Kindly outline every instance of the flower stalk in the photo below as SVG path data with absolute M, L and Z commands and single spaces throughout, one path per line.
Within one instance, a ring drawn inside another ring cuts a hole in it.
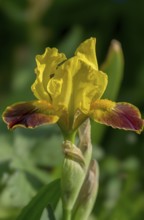
M 63 220 L 71 220 L 72 213 L 71 210 L 70 210 L 63 208 Z
M 72 141 L 70 142 L 74 144 L 75 143 L 75 139 L 77 131 L 78 130 L 71 132 L 66 133 L 68 132 L 62 132 L 63 134 L 64 140 L 67 141 L 67 140 Z
M 92 196 L 90 194 L 92 194 L 93 198 L 90 203 L 91 205 L 85 205 L 85 210 L 87 206 L 88 211 L 87 211 L 85 216 L 88 216 L 91 210 L 92 205 L 94 203 L 95 199 L 94 199 L 96 196 L 94 192 L 90 193 L 88 189 L 95 188 L 93 186 L 95 182 L 95 175 L 93 175 L 94 171 L 94 164 L 93 166 L 91 161 L 92 153 L 92 147 L 90 135 L 90 122 L 91 121 L 87 120 L 80 126 L 79 131 L 79 143 L 78 147 L 68 140 L 63 142 L 63 149 L 65 157 L 64 160 L 62 171 L 61 182 L 62 196 L 63 208 L 63 218 L 64 220 L 77 218 L 78 219 L 79 219 L 80 215 L 83 215 L 83 213 L 81 214 L 77 211 L 80 209 L 77 201 L 79 201 L 80 194 L 84 194 L 88 194 L 86 200 Z M 89 192 L 87 193 L 85 191 L 85 190 Z M 74 216 L 79 216 L 78 218 Z M 90 177 L 92 176 L 93 178 Z

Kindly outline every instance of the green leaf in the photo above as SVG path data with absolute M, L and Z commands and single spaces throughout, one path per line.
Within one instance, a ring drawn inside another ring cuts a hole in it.
M 56 218 L 55 218 L 53 210 L 51 206 L 49 204 L 47 210 L 48 210 L 48 214 L 49 220 L 56 220 Z
M 115 40 L 112 40 L 107 57 L 100 69 L 108 75 L 108 84 L 105 92 L 102 98 L 105 99 L 109 99 L 113 101 L 115 101 L 118 95 L 123 76 L 124 65 L 124 61 L 123 54 L 121 46 L 119 42 Z M 94 123 L 92 123 L 92 139 L 95 144 L 98 144 L 101 140 L 105 131 L 106 127 L 106 126 L 100 124 Z
M 9 135 L 1 134 L 0 137 L 0 141 L 1 145 L 0 150 L 0 163 L 8 161 L 13 157 L 13 150 L 11 146 L 12 139 L 11 138 Z
M 63 51 L 67 56 L 67 57 L 71 56 L 74 52 L 74 48 L 76 48 L 82 40 L 83 34 L 83 29 L 79 26 L 73 26 L 75 27 L 71 28 L 67 35 L 65 36 L 58 46 L 59 51 Z
M 13 160 L 10 164 L 10 166 L 11 168 L 16 170 L 17 169 L 23 171 L 25 173 L 27 173 L 33 176 L 38 180 L 43 183 L 47 184 L 50 179 L 50 177 L 49 172 L 46 176 L 46 173 L 43 171 L 39 169 L 35 166 L 34 165 L 32 161 L 29 160 L 31 159 L 24 159 L 20 157 L 15 156 Z
M 16 208 L 14 207 L 20 208 L 26 205 L 35 194 L 36 192 L 34 188 L 32 186 L 28 181 L 24 173 L 18 170 L 11 175 L 5 174 L 5 183 L 4 180 L 4 176 L 3 179 L 3 183 L 6 184 L 3 188 L 0 194 L 0 203 L 4 204 L 2 205 L 6 207 Z
M 101 67 L 101 70 L 107 73 L 108 77 L 108 85 L 105 92 L 103 96 L 103 98 L 112 99 L 113 101 L 116 100 L 119 91 L 123 76 L 124 64 L 124 59 L 122 50 L 121 45 L 118 41 L 114 40 L 112 40 L 107 57 L 105 61 Z
M 43 187 L 38 193 L 31 201 L 22 211 L 21 213 L 16 220 L 40 220 L 41 215 L 45 207 L 46 207 L 49 205 L 51 205 L 52 208 L 55 209 L 57 204 L 60 197 L 60 179 L 56 180 Z

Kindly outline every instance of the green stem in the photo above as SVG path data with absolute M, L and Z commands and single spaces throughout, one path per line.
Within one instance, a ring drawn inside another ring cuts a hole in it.
M 66 209 L 63 209 L 63 220 L 71 220 L 71 214 L 72 214 L 70 210 Z
M 76 133 L 78 131 L 74 131 L 70 132 L 66 132 L 68 133 L 64 132 L 63 133 L 64 139 L 66 142 L 66 140 L 70 141 L 74 144 L 75 143 L 75 139 Z M 71 210 L 66 208 L 64 202 L 63 204 L 63 220 L 71 220 L 72 215 L 72 211 Z
M 74 132 L 67 133 L 63 133 L 64 139 L 64 140 L 68 140 L 72 142 L 73 144 L 75 142 L 75 138 L 76 134 L 77 131 L 72 131 Z

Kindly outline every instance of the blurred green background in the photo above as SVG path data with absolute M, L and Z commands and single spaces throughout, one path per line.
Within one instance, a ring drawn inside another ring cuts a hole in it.
M 47 46 L 59 48 L 60 51 L 66 53 L 70 58 L 78 45 L 84 40 L 92 36 L 97 38 L 97 56 L 100 67 L 104 61 L 112 39 L 116 39 L 121 42 L 125 62 L 123 78 L 117 101 L 121 101 L 130 102 L 138 106 L 143 115 L 144 112 L 144 4 L 144 0 L 91 0 L 87 1 L 77 0 L 42 0 L 38 1 L 32 0 L 23 1 L 15 0 L 0 1 L 0 97 L 0 112 L 2 113 L 7 105 L 20 101 L 25 101 L 35 99 L 29 87 L 35 79 L 34 69 L 35 67 L 35 54 L 42 54 Z M 62 160 L 63 158 L 61 146 L 62 138 L 59 130 L 56 125 L 52 126 L 45 126 L 34 130 L 18 129 L 12 132 L 8 131 L 1 119 L 0 124 L 0 220 L 14 220 L 22 207 L 26 205 L 39 188 L 44 184 L 60 176 Z M 93 157 L 99 161 L 101 173 L 99 194 L 90 220 L 94 219 L 103 220 L 142 220 L 144 215 L 144 134 L 138 135 L 134 133 L 106 128 L 104 132 L 99 126 L 99 131 L 92 123 L 92 136 L 94 148 L 94 153 Z M 43 215 L 42 220 L 48 219 Z M 61 214 L 58 208 L 57 215 Z M 113 87 L 110 92 L 113 93 Z

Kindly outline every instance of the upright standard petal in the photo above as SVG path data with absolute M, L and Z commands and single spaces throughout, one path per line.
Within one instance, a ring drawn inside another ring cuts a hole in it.
M 49 81 L 48 86 L 48 91 L 52 98 L 54 107 L 57 109 L 61 106 L 68 110 L 69 114 L 74 116 L 75 110 L 80 109 L 83 113 L 87 114 L 89 112 L 90 106 L 91 103 L 93 99 L 99 99 L 102 95 L 105 90 L 107 83 L 107 75 L 102 72 L 95 69 L 90 65 L 89 65 L 76 57 L 74 57 L 66 61 L 58 68 L 54 77 Z
M 47 124 L 52 124 L 57 122 L 59 118 L 59 117 L 54 114 L 54 111 L 52 105 L 45 101 L 31 101 L 29 102 L 23 102 L 12 105 L 6 108 L 6 109 L 3 114 L 3 119 L 8 126 L 9 129 L 14 129 L 12 128 L 19 127 L 32 128 L 36 127 L 40 125 Z
M 98 65 L 96 55 L 96 39 L 94 38 L 90 38 L 86 40 L 82 43 L 80 45 L 75 52 L 75 54 L 78 58 L 82 60 L 89 65 L 91 65 L 94 69 L 98 70 Z
M 65 60 L 66 60 L 66 56 L 62 53 L 58 53 L 58 50 L 55 48 L 46 48 L 45 53 L 42 55 L 37 55 L 36 58 L 37 67 L 35 70 L 37 77 L 33 85 L 32 86 L 32 90 L 35 96 L 39 99 L 43 99 L 49 101 L 50 101 L 50 97 L 47 90 L 47 86 L 49 79 L 53 77 L 55 73 L 55 71 L 59 64 Z
M 143 121 L 141 117 L 141 115 L 137 107 L 128 103 L 122 102 L 120 102 L 116 103 L 109 100 L 96 100 L 91 106 L 90 117 L 97 122 L 107 125 L 114 127 L 112 128 L 117 128 L 127 130 L 131 130 L 136 132 L 139 133 L 142 131 L 143 127 Z

